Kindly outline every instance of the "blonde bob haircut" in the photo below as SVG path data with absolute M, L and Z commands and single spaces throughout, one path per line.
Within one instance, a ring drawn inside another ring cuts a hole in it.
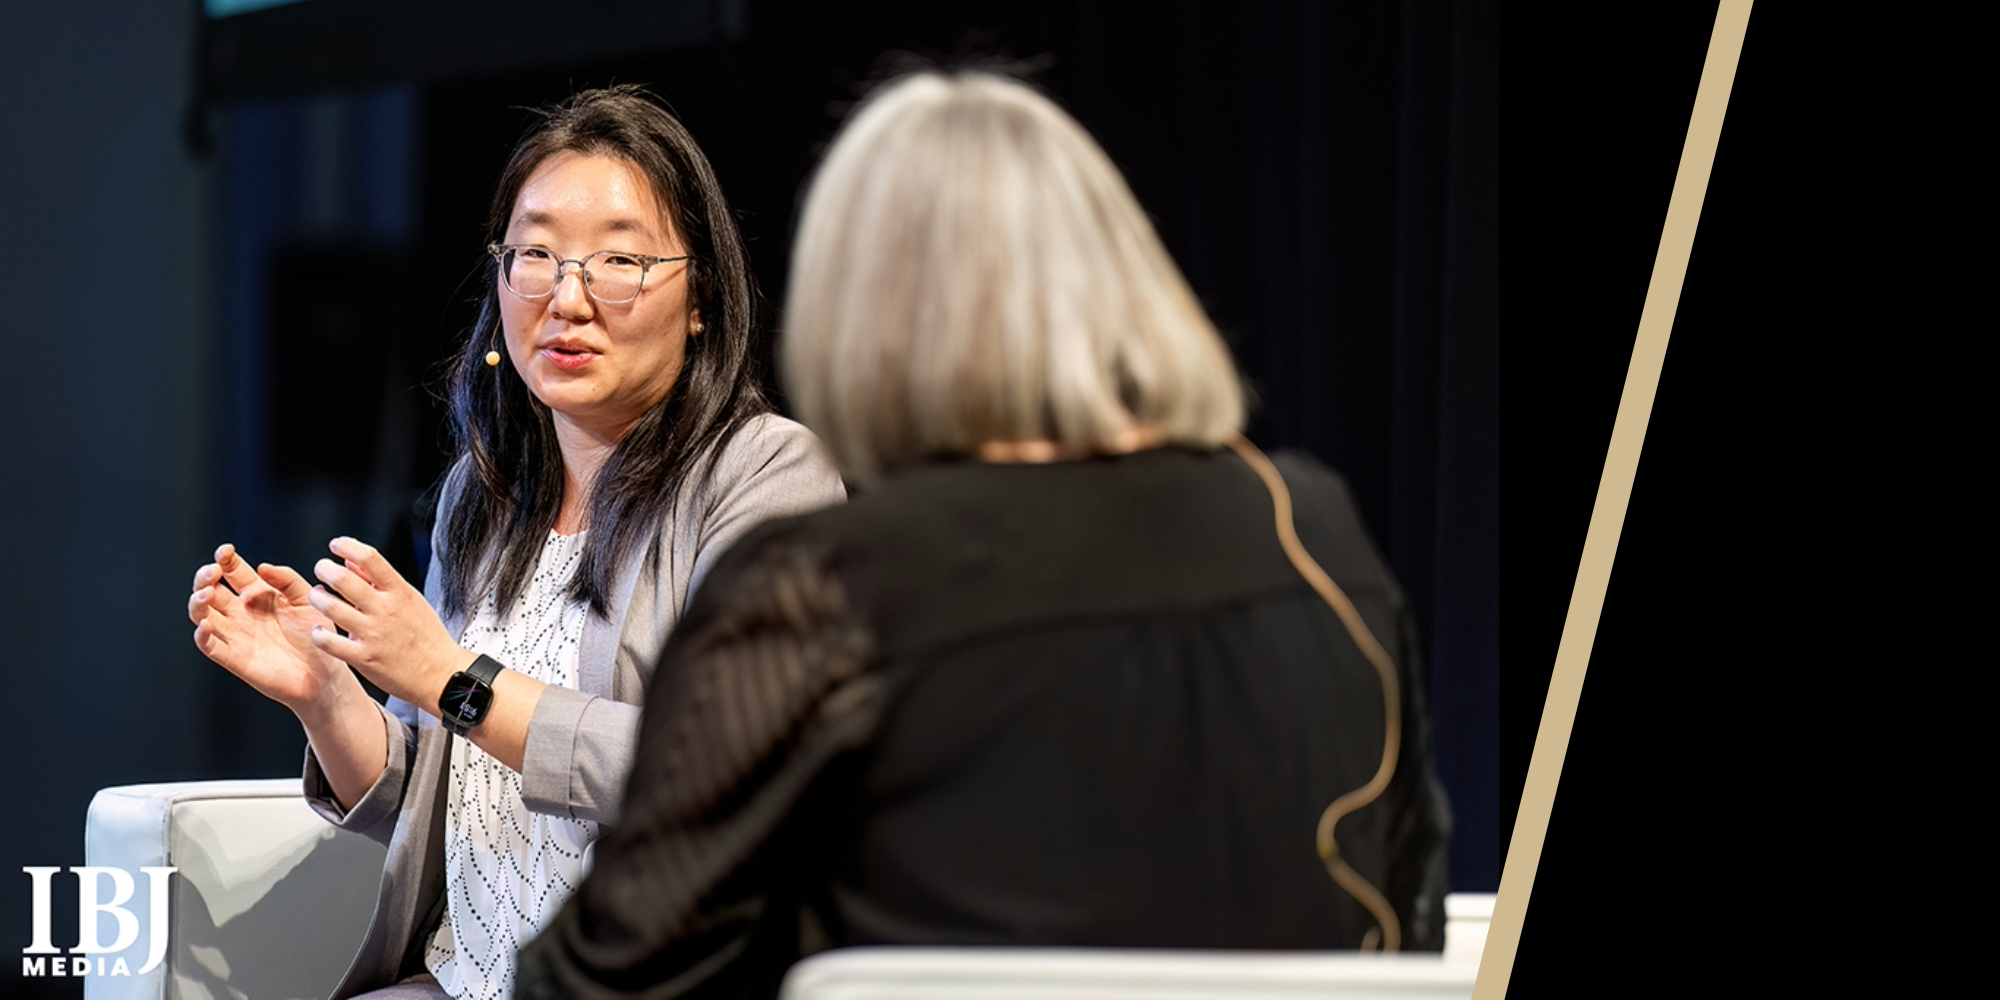
M 1230 354 L 1110 159 L 1072 118 L 1024 84 L 989 74 L 924 72 L 884 86 L 860 106 L 834 142 L 811 185 L 794 246 L 781 363 L 786 386 L 801 418 L 824 439 L 850 480 L 866 482 L 919 462 L 976 453 L 984 443 L 1050 441 L 1067 453 L 1116 452 L 1136 437 L 1204 447 L 1218 446 L 1239 432 L 1244 420 L 1243 392 Z

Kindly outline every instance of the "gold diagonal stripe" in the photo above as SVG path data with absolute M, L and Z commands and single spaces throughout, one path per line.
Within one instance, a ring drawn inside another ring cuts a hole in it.
M 1719 5 L 1571 599 L 1474 990 L 1473 1000 L 1501 1000 L 1506 994 L 1636 472 L 1750 14 L 1752 0 L 1724 0 Z

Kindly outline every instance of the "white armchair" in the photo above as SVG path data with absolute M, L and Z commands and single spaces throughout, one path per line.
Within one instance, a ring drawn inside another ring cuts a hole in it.
M 141 962 L 129 962 L 133 977 L 90 976 L 85 979 L 85 1000 L 318 1000 L 328 994 L 343 973 L 368 926 L 382 870 L 385 848 L 369 839 L 334 829 L 304 805 L 301 782 L 295 778 L 122 786 L 101 790 L 90 804 L 86 829 L 86 864 L 138 872 L 141 867 L 175 866 L 168 916 L 170 935 L 164 962 L 146 975 L 137 975 Z M 145 935 L 131 954 L 144 955 Z

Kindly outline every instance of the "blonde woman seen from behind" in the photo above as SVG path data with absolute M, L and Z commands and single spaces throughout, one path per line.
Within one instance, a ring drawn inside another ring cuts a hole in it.
M 1230 447 L 1244 421 L 1242 394 L 1229 354 L 1109 159 L 1071 118 L 1029 87 L 987 74 L 931 74 L 896 81 L 859 106 L 815 175 L 795 243 L 782 364 L 790 397 L 860 491 L 847 506 L 765 525 L 729 553 L 667 649 L 646 707 L 623 823 L 603 840 L 596 870 L 521 959 L 523 997 L 773 995 L 789 963 L 818 948 L 868 944 L 1341 949 L 1376 945 L 1392 923 L 1405 950 L 1441 948 L 1447 810 L 1434 775 L 1409 611 L 1336 473 L 1306 457 L 1279 457 L 1303 547 L 1345 593 L 1384 653 L 1391 684 L 1273 533 L 1273 492 Z M 1339 822 L 1339 857 L 1382 897 L 1378 912 L 1330 878 L 1317 835 L 1329 804 L 1373 782 L 1387 758 L 1396 763 L 1380 794 Z M 1392 725 L 1383 708 L 1390 689 L 1403 691 Z

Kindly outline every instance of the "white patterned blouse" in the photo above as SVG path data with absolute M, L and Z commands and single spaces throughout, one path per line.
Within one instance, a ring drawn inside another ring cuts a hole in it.
M 512 995 L 516 950 L 546 926 L 588 871 L 588 849 L 599 835 L 599 824 L 531 812 L 523 801 L 521 776 L 466 739 L 452 741 L 445 839 L 447 911 L 429 945 L 426 964 L 446 992 L 462 1000 L 505 1000 Z M 460 645 L 553 687 L 577 689 L 580 641 L 588 608 L 565 593 L 584 549 L 584 533 L 566 536 L 551 532 L 526 590 L 510 613 L 503 617 L 490 593 L 467 624 Z

